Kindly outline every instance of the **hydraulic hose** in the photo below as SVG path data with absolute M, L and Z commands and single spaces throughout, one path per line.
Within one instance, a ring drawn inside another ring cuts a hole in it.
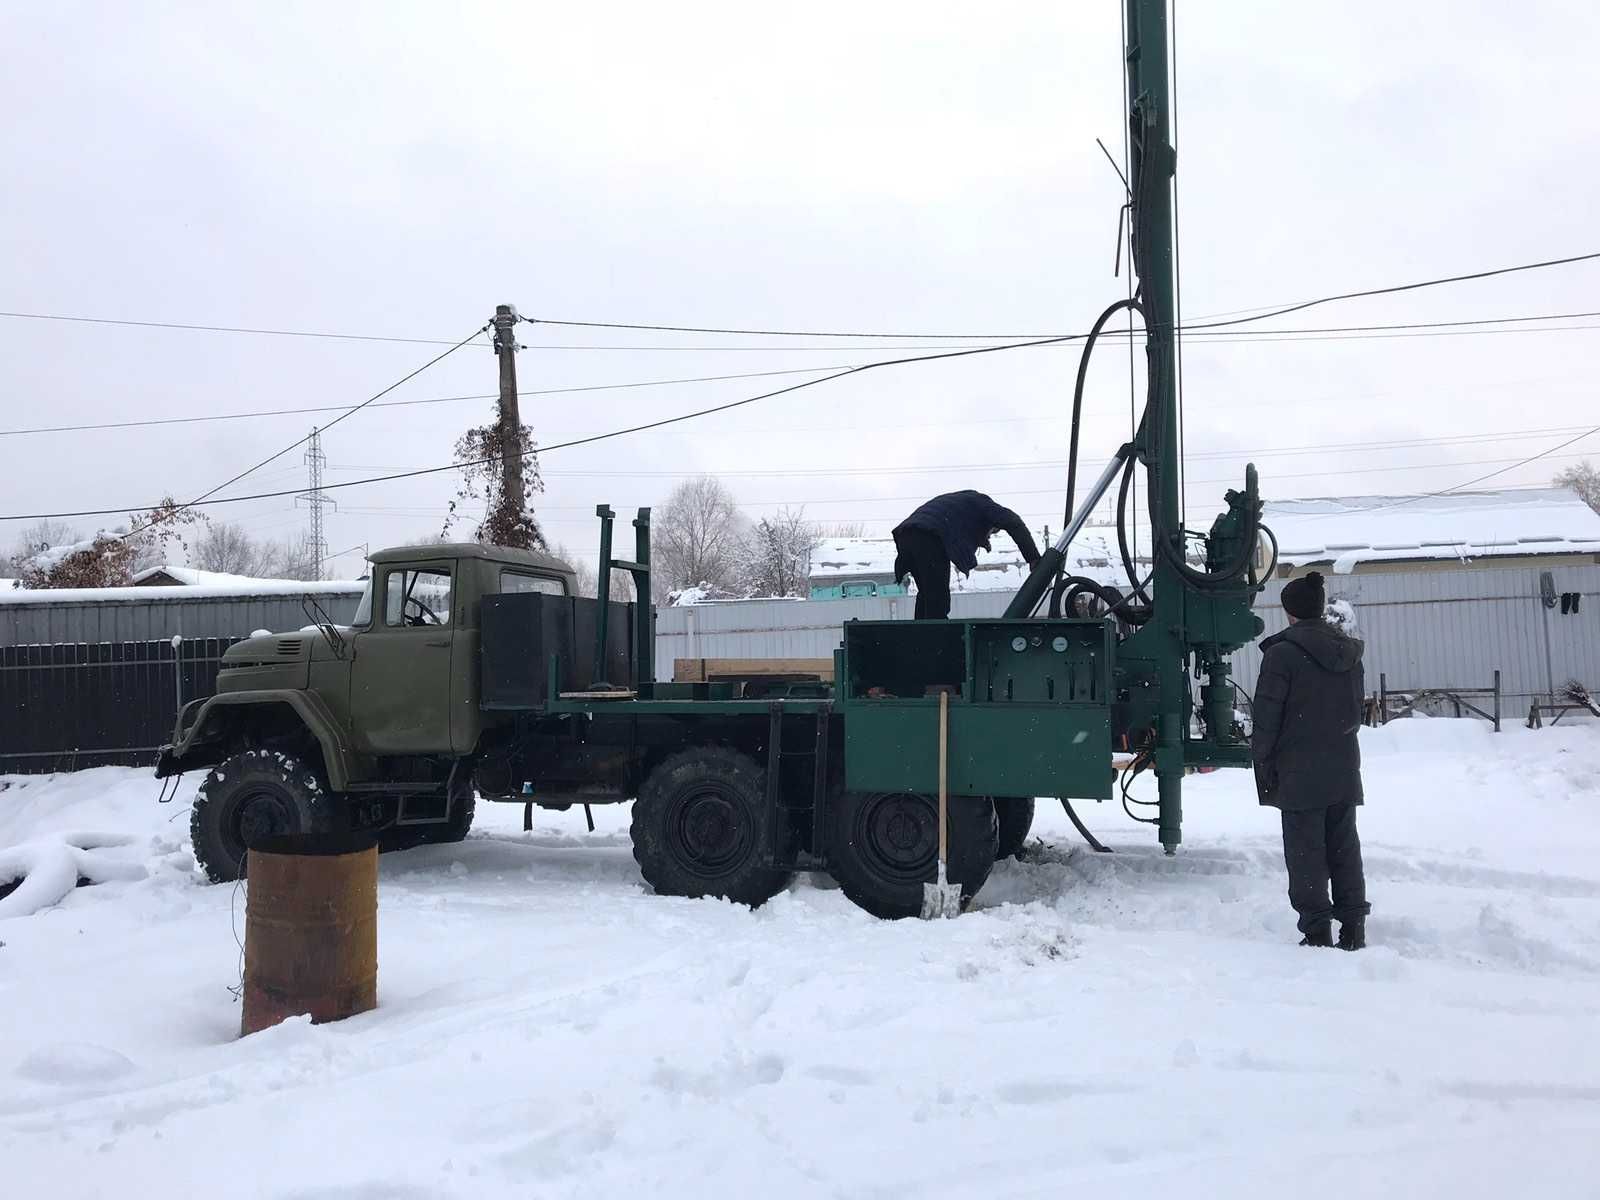
M 1279 544 L 1275 534 L 1265 523 L 1259 525 L 1260 532 L 1266 535 L 1271 545 L 1271 556 L 1265 571 L 1259 576 L 1255 575 L 1252 567 L 1251 584 L 1255 586 L 1272 579 L 1276 571 L 1280 553 Z
M 1125 298 L 1116 301 L 1107 307 L 1095 321 L 1086 338 L 1081 355 L 1075 382 L 1071 420 L 1064 525 L 1070 524 L 1073 518 L 1076 493 L 1076 473 L 1080 439 L 1082 406 L 1088 368 L 1096 342 L 1108 320 L 1124 309 L 1136 312 L 1145 320 L 1145 310 L 1137 299 Z

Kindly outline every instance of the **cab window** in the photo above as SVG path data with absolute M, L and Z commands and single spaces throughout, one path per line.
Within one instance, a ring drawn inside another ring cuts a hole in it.
M 443 568 L 430 567 L 417 569 L 393 569 L 385 578 L 385 624 L 392 627 L 449 625 L 451 616 L 452 590 L 450 572 Z
M 504 594 L 535 593 L 561 596 L 566 594 L 565 582 L 559 579 L 516 572 L 503 569 L 500 573 L 500 592 Z

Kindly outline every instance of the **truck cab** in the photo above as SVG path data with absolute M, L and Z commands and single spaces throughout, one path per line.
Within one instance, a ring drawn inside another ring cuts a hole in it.
M 211 767 L 197 798 L 191 825 L 197 857 L 214 880 L 236 878 L 243 870 L 246 844 L 271 833 L 374 829 L 392 846 L 463 837 L 471 821 L 473 765 L 481 750 L 512 718 L 481 707 L 480 648 L 484 599 L 508 595 L 575 596 L 575 575 L 569 564 L 542 552 L 468 543 L 391 548 L 371 555 L 367 585 L 350 625 L 340 627 L 308 607 L 316 622 L 297 632 L 248 638 L 224 654 L 215 695 L 190 702 L 179 713 L 172 741 L 158 756 L 158 778 Z
M 573 572 L 566 564 L 540 552 L 462 544 L 384 550 L 371 556 L 371 575 L 352 624 L 348 674 L 348 713 L 353 749 L 363 755 L 470 754 L 477 746 L 484 728 L 479 670 L 482 597 L 530 593 L 563 596 L 575 593 Z

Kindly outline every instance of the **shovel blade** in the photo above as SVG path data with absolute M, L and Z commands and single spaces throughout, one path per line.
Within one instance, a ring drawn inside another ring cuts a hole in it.
M 941 862 L 937 882 L 924 884 L 922 909 L 919 915 L 924 920 L 958 917 L 962 910 L 962 892 L 959 884 L 948 882 Z

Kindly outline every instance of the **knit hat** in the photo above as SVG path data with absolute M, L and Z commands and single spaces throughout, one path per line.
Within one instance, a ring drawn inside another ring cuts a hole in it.
M 1281 604 L 1290 615 L 1301 620 L 1316 620 L 1324 617 L 1325 599 L 1324 577 L 1319 572 L 1312 572 L 1303 577 L 1293 579 L 1282 588 Z

